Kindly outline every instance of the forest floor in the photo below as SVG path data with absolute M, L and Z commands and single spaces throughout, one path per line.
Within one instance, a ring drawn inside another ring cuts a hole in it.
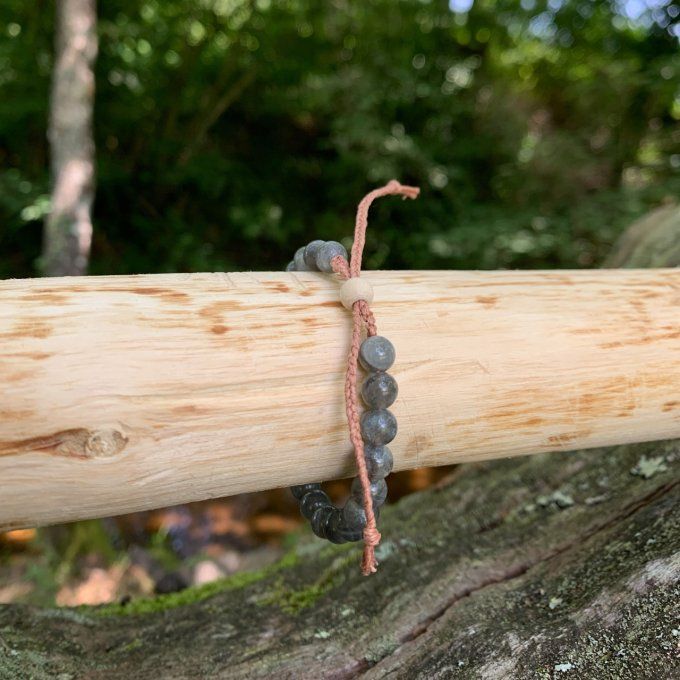
M 261 569 L 277 561 L 307 530 L 296 503 L 286 488 L 248 494 L 155 510 L 37 530 L 32 528 L 0 534 L 0 604 L 21 603 L 42 606 L 74 606 L 126 602 L 136 598 L 179 591 L 190 586 L 206 584 L 236 573 Z M 391 475 L 389 499 L 393 502 L 406 495 L 427 488 L 448 474 L 451 468 L 415 470 Z M 327 484 L 330 495 L 340 503 L 348 494 L 349 482 L 342 480 Z

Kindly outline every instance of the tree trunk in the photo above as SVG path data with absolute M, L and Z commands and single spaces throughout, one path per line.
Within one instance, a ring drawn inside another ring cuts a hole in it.
M 95 160 L 92 127 L 95 82 L 93 68 L 97 52 L 96 17 L 95 0 L 58 0 L 56 4 L 56 55 L 53 73 L 48 137 L 50 142 L 53 184 L 50 213 L 45 224 L 43 251 L 43 272 L 49 276 L 64 276 L 85 274 L 87 270 L 92 234 L 91 210 L 94 194 L 94 166 Z
M 297 546 L 279 563 L 258 573 L 244 573 L 220 582 L 153 599 L 97 608 L 45 610 L 15 605 L 0 607 L 0 677 L 65 678 L 344 678 L 604 678 L 679 678 L 678 602 L 680 598 L 680 441 L 675 440 L 461 465 L 437 487 L 405 498 L 382 513 L 378 574 L 367 578 L 359 575 L 360 545 L 333 546 L 314 539 L 306 530 Z

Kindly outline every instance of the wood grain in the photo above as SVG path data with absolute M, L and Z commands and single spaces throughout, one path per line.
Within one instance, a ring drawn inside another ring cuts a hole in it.
M 4 389 L 0 403 L 0 530 L 122 513 L 212 497 L 351 475 L 353 468 L 344 414 L 343 382 L 351 319 L 340 303 L 336 278 L 312 273 L 241 273 L 14 280 L 0 282 L 0 380 Z M 401 430 L 392 447 L 396 470 L 471 460 L 680 437 L 680 271 L 671 269 L 537 272 L 367 272 L 376 294 L 374 306 L 379 329 L 396 344 L 398 359 L 393 371 L 401 394 L 393 408 Z

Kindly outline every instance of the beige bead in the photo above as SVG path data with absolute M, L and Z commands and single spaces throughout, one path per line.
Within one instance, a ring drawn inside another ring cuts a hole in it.
M 351 310 L 354 303 L 358 300 L 364 300 L 368 303 L 372 302 L 373 298 L 373 288 L 364 278 L 354 277 L 345 281 L 340 288 L 340 296 L 342 303 L 347 309 Z

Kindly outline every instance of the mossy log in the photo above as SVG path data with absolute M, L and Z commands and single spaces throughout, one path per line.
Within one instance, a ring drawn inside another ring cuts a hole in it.
M 436 487 L 405 498 L 382 513 L 379 573 L 367 578 L 359 572 L 360 546 L 330 546 L 307 535 L 281 562 L 269 568 L 167 596 L 98 608 L 46 610 L 14 605 L 0 608 L 0 678 L 279 678 L 597 678 L 680 678 L 680 474 L 680 441 L 675 440 L 462 465 Z
M 383 513 L 379 572 L 367 578 L 360 575 L 358 546 L 330 546 L 312 539 L 303 541 L 279 566 L 153 600 L 99 608 L 49 611 L 9 605 L 0 609 L 0 678 L 350 678 L 364 675 L 369 678 L 668 678 L 680 676 L 678 606 L 680 599 L 680 488 L 678 473 L 679 441 L 556 454 L 461 466 L 439 487 L 407 497 Z

